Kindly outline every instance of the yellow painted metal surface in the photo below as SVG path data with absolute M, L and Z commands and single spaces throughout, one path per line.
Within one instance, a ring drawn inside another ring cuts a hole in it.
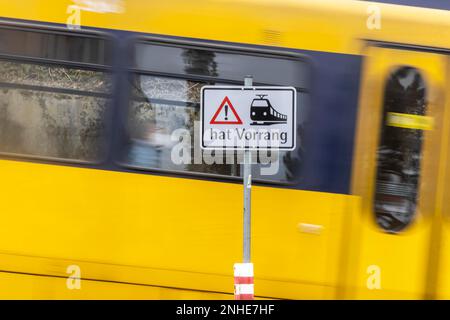
M 434 118 L 427 116 L 422 116 L 410 114 L 392 112 L 388 112 L 387 117 L 387 126 L 393 126 L 403 128 L 413 129 L 426 130 L 433 130 Z
M 355 236 L 359 244 L 354 257 L 354 272 L 356 276 L 353 283 L 353 297 L 362 298 L 411 298 L 415 299 L 429 297 L 432 290 L 428 282 L 431 273 L 436 272 L 430 262 L 434 238 L 433 226 L 441 210 L 439 204 L 441 200 L 437 197 L 440 186 L 439 178 L 443 175 L 440 168 L 440 160 L 446 150 L 440 147 L 444 131 L 445 91 L 447 56 L 422 52 L 369 47 L 366 52 L 366 59 L 360 99 L 360 110 L 356 150 L 354 164 L 353 192 L 362 197 L 362 211 L 354 228 Z M 433 130 L 424 131 L 424 144 L 422 153 L 418 208 L 415 218 L 411 225 L 399 234 L 390 234 L 385 232 L 376 224 L 373 209 L 373 197 L 375 189 L 376 163 L 376 151 L 379 141 L 384 89 L 390 73 L 400 66 L 409 66 L 417 68 L 424 78 L 427 87 L 427 114 L 436 120 Z M 381 279 L 379 288 L 367 284 L 374 268 L 378 268 Z
M 372 14 L 372 2 L 348 0 L 278 0 L 195 0 L 191 1 L 179 0 L 158 1 L 154 0 L 124 0 L 123 13 L 105 13 L 82 11 L 80 17 L 82 26 L 133 31 L 177 36 L 284 47 L 353 54 L 359 54 L 361 50 L 361 39 L 379 40 L 446 48 L 450 48 L 450 11 L 439 10 L 383 4 L 377 4 L 381 17 L 381 28 L 367 28 Z M 61 24 L 66 24 L 69 18 L 68 7 L 80 2 L 67 0 L 34 0 L 10 1 L 0 1 L 0 16 L 7 18 L 42 21 Z M 414 32 L 410 31 L 414 24 Z
M 436 256 L 433 262 L 436 275 L 434 279 L 435 283 L 434 296 L 439 299 L 450 299 L 450 275 L 449 271 L 450 265 L 450 201 L 448 201 L 450 194 L 450 165 L 449 161 L 450 157 L 449 150 L 450 152 L 450 82 L 447 81 L 446 91 L 447 93 L 446 107 L 444 119 L 444 130 L 441 146 L 443 150 L 443 154 L 440 165 L 440 187 L 437 196 L 439 203 L 439 214 L 437 217 L 435 225 L 435 231 L 437 239 L 434 244 L 433 252 Z M 447 75 L 450 75 L 450 60 L 447 61 Z
M 87 280 L 83 280 L 80 289 L 67 289 L 66 282 L 66 278 L 43 276 L 39 275 L 17 274 L 0 272 L 0 299 L 91 299 L 95 300 L 102 299 L 130 299 L 134 300 L 139 299 L 165 299 L 202 300 L 213 299 L 217 300 L 228 299 L 233 299 L 232 295 L 216 293 L 157 287 L 141 285 Z
M 2 160 L 0 164 L 0 173 L 3 182 L 0 186 L 1 198 L 9 200 L 1 202 L 0 248 L 2 270 L 36 274 L 67 276 L 67 265 L 75 264 L 81 266 L 82 278 L 125 282 L 226 293 L 231 294 L 233 289 L 232 265 L 242 259 L 242 188 L 240 184 L 214 182 L 48 165 Z M 264 187 L 255 187 L 253 191 L 253 213 L 252 257 L 255 267 L 256 296 L 286 298 L 330 298 L 334 296 L 339 274 L 339 248 L 341 244 L 341 229 L 345 220 L 345 209 L 352 197 L 339 195 Z M 322 234 L 312 234 L 299 231 L 300 222 L 322 226 Z

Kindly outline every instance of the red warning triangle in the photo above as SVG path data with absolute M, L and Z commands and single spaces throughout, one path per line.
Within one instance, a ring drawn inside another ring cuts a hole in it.
M 242 124 L 242 120 L 241 119 L 234 108 L 231 102 L 227 96 L 225 96 L 219 108 L 218 108 L 210 122 L 210 124 Z M 224 113 L 225 111 L 225 116 L 223 120 L 217 120 L 218 117 L 220 113 L 221 114 L 223 108 L 225 108 Z M 232 119 L 232 118 L 228 116 L 228 110 L 227 112 L 228 106 L 235 118 L 236 119 Z

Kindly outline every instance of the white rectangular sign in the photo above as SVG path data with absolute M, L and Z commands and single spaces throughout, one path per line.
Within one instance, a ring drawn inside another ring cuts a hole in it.
M 201 149 L 228 150 L 259 149 L 268 149 L 293 150 L 296 146 L 296 89 L 292 87 L 249 87 L 227 86 L 203 86 L 201 93 Z

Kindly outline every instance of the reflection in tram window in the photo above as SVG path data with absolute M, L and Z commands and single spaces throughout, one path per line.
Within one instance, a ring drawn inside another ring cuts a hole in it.
M 135 48 L 134 65 L 134 72 L 131 76 L 132 95 L 128 113 L 126 144 L 122 160 L 126 165 L 141 169 L 159 169 L 177 172 L 211 174 L 237 177 L 242 175 L 241 161 L 243 154 L 231 151 L 225 152 L 201 151 L 199 143 L 199 126 L 200 95 L 202 86 L 214 84 L 240 85 L 245 76 L 250 74 L 263 85 L 290 85 L 305 89 L 308 83 L 309 68 L 305 62 L 297 59 L 262 55 L 251 55 L 238 52 L 205 48 L 196 48 L 144 42 L 138 42 Z M 277 158 L 277 170 L 268 171 L 254 170 L 253 179 L 281 183 L 294 180 L 298 177 L 300 158 L 300 149 L 293 152 L 280 152 Z M 173 134 L 176 130 L 179 134 L 184 129 L 185 135 L 182 139 L 186 146 L 188 156 L 180 163 L 175 163 L 171 157 L 172 151 L 180 143 Z M 267 162 L 271 157 L 262 155 L 259 159 Z M 213 159 L 204 156 L 213 153 Z M 305 99 L 299 93 L 298 100 Z M 185 161 L 189 156 L 191 161 Z M 261 165 L 266 168 L 271 165 Z M 190 140 L 184 138 L 189 135 Z M 304 105 L 301 101 L 300 106 Z
M 398 69 L 390 75 L 385 88 L 384 101 L 383 121 L 381 131 L 380 143 L 377 153 L 377 168 L 375 202 L 374 206 L 377 223 L 385 230 L 389 232 L 398 232 L 405 228 L 412 220 L 417 210 L 418 190 L 420 174 L 421 155 L 423 140 L 423 133 L 420 129 L 399 127 L 389 123 L 388 118 L 390 113 L 424 116 L 426 112 L 426 88 L 423 78 L 417 69 L 409 67 L 403 67 Z
M 197 81 L 145 75 L 134 75 L 133 90 L 131 103 L 128 112 L 128 141 L 124 162 L 132 167 L 213 174 L 229 176 L 240 176 L 242 169 L 240 165 L 240 159 L 236 152 L 232 151 L 216 154 L 217 163 L 206 164 L 204 152 L 202 158 L 199 142 L 199 115 L 200 90 L 206 83 Z M 294 179 L 295 158 L 291 156 L 289 152 L 280 152 L 278 172 L 271 176 L 266 177 L 260 176 L 260 172 L 255 172 L 255 178 L 273 181 L 288 181 Z M 190 159 L 189 163 L 174 163 L 171 158 L 173 147 L 181 142 L 172 138 L 172 133 L 180 129 L 189 132 L 190 139 L 184 141 L 189 143 L 185 150 L 189 151 Z
M 133 83 L 133 96 L 128 115 L 128 125 L 129 143 L 126 162 L 134 166 L 170 170 L 178 170 L 229 175 L 239 175 L 239 166 L 231 164 L 219 164 L 207 165 L 194 160 L 194 142 L 198 151 L 199 149 L 198 132 L 199 128 L 195 127 L 195 121 L 199 121 L 199 104 L 201 87 L 207 83 L 180 79 L 142 75 L 135 75 Z M 172 134 L 179 129 L 188 131 L 191 138 L 183 140 L 191 143 L 186 148 L 190 154 L 190 163 L 175 164 L 171 158 L 171 153 L 174 146 L 181 142 L 171 138 Z M 225 163 L 226 159 L 222 156 L 222 162 Z
M 103 157 L 105 132 L 104 117 L 112 82 L 110 76 L 105 72 L 51 65 L 6 61 L 0 61 L 0 152 L 10 154 L 87 161 L 96 161 Z

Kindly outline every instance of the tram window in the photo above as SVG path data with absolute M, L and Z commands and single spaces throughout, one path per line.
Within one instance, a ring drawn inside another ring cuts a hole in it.
M 104 153 L 105 124 L 104 124 L 106 105 L 110 99 L 111 85 L 110 73 L 93 69 L 93 63 L 103 63 L 102 50 L 98 52 L 102 39 L 87 38 L 85 43 L 80 36 L 75 37 L 25 31 L 0 29 L 0 37 L 9 43 L 0 45 L 0 153 L 4 155 L 46 158 L 88 162 L 100 160 Z M 80 66 L 66 66 L 61 62 L 53 63 L 60 58 L 64 60 L 69 59 Z M 11 58 L 16 54 L 21 57 L 19 61 Z M 75 54 L 70 51 L 76 48 L 82 51 Z M 33 47 L 26 43 L 27 39 L 33 42 Z M 88 68 L 82 67 L 85 62 L 90 63 Z M 33 58 L 29 62 L 26 57 Z
M 259 101 L 257 100 L 252 103 L 252 107 L 266 107 L 267 109 L 268 105 L 266 100 L 261 100 Z M 269 110 L 272 111 L 272 109 Z
M 234 176 L 239 175 L 239 166 L 231 164 L 225 164 L 226 158 L 220 156 L 222 163 L 209 165 L 205 165 L 200 161 L 194 161 L 194 146 L 199 149 L 198 125 L 195 121 L 199 119 L 199 111 L 200 91 L 205 82 L 163 77 L 143 75 L 135 75 L 132 81 L 133 87 L 133 97 L 128 110 L 128 128 L 129 142 L 126 155 L 126 162 L 135 166 L 160 169 L 213 173 Z M 172 150 L 176 145 L 180 146 L 180 153 L 182 148 L 190 154 L 189 163 L 172 161 Z
M 266 85 L 287 85 L 304 88 L 306 76 L 301 71 L 309 71 L 305 62 L 281 58 L 265 57 L 219 52 L 207 49 L 198 49 L 139 43 L 136 49 L 135 64 L 130 80 L 132 88 L 132 96 L 128 112 L 126 145 L 122 161 L 125 165 L 142 169 L 168 170 L 178 172 L 209 174 L 240 177 L 242 169 L 239 164 L 243 154 L 235 152 L 213 152 L 212 165 L 204 156 L 210 152 L 201 151 L 199 144 L 199 129 L 200 91 L 202 86 L 214 84 L 233 84 L 242 85 L 244 75 L 258 73 Z M 254 179 L 275 182 L 288 182 L 294 180 L 299 166 L 299 152 L 279 152 L 279 170 L 271 175 L 263 176 L 260 170 L 255 170 Z M 266 72 L 273 66 L 267 66 L 266 59 L 270 59 L 278 66 L 290 66 L 289 77 L 291 82 L 287 83 L 275 72 Z M 180 141 L 186 144 L 187 158 L 177 162 L 172 157 L 172 153 L 178 145 L 178 152 L 181 148 Z M 272 83 L 268 75 L 272 74 Z
M 103 145 L 104 129 L 103 121 L 107 99 L 107 93 L 110 89 L 109 77 L 102 72 L 53 66 L 48 65 L 6 61 L 0 61 L 0 152 L 4 153 L 56 158 L 90 161 L 96 161 L 101 155 L 101 149 Z
M 251 73 L 256 82 L 284 86 L 290 86 L 295 85 L 296 87 L 305 88 L 309 86 L 309 68 L 306 62 L 288 57 L 278 57 L 271 55 L 252 55 L 247 52 L 224 50 L 204 50 L 194 47 L 187 47 L 153 44 L 145 42 L 136 44 L 136 51 L 134 61 L 134 69 L 147 70 L 158 73 L 167 73 L 190 77 L 193 76 L 204 76 L 235 81 L 242 82 L 245 76 Z
M 423 138 L 423 131 L 416 129 L 404 128 L 393 125 L 390 120 L 393 115 L 411 114 L 422 116 L 426 114 L 426 85 L 423 78 L 417 69 L 410 67 L 401 67 L 391 73 L 386 85 L 384 94 L 383 121 L 381 129 L 380 144 L 377 151 L 377 169 L 374 208 L 378 225 L 388 232 L 398 232 L 405 228 L 413 219 L 417 210 L 417 206 Z

